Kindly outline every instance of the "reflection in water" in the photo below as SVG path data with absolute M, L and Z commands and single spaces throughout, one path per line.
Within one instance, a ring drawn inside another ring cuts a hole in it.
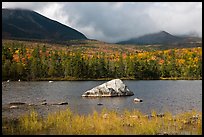
M 107 81 L 55 81 L 51 83 L 47 81 L 29 82 L 2 82 L 2 105 L 4 106 L 12 102 L 22 102 L 38 104 L 44 99 L 48 104 L 57 103 L 64 101 L 69 103 L 67 107 L 70 107 L 72 111 L 82 114 L 87 114 L 91 113 L 95 110 L 100 111 L 104 108 L 111 110 L 121 111 L 126 109 L 131 110 L 137 109 L 145 113 L 151 113 L 152 110 L 156 110 L 158 112 L 170 111 L 174 114 L 179 112 L 186 111 L 194 109 L 202 111 L 202 80 L 179 80 L 175 81 L 150 80 L 133 81 L 125 80 L 124 82 L 130 90 L 134 92 L 134 96 L 120 97 L 87 98 L 81 97 L 81 96 L 85 91 L 90 89 L 103 83 Z M 62 109 L 66 109 L 67 106 L 42 106 L 40 105 L 36 107 L 41 113 L 45 113 Z M 14 109 L 7 111 L 5 108 L 2 112 L 2 115 L 8 115 L 12 110 L 14 114 L 17 111 L 23 111 Z M 143 99 L 143 103 L 134 103 L 134 98 L 139 98 Z M 96 105 L 101 102 L 104 105 Z

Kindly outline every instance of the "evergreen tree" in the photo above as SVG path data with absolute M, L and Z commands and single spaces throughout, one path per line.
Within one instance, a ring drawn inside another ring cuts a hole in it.
M 130 60 L 130 55 L 128 55 L 127 58 L 127 72 L 126 73 L 128 77 L 131 76 L 132 77 L 134 73 L 134 61 L 132 60 Z
M 11 71 L 10 73 L 11 69 L 10 71 L 11 67 L 11 61 L 8 59 L 6 59 L 4 63 L 2 65 L 2 79 L 4 80 L 8 80 L 11 76 Z
M 124 77 L 126 75 L 125 72 L 125 64 L 124 64 L 122 52 L 121 52 L 119 57 L 118 68 L 117 75 L 120 77 Z
M 17 62 L 19 63 L 16 63 L 16 69 L 17 75 L 17 79 L 24 79 L 23 75 L 24 77 L 24 67 L 22 63 L 21 62 Z
M 12 62 L 10 68 L 10 78 L 13 80 L 17 80 L 18 78 L 17 77 L 18 75 L 16 69 L 16 62 Z
M 98 77 L 102 78 L 106 77 L 108 72 L 106 66 L 105 58 L 105 54 L 103 53 L 102 53 L 99 58 L 98 65 L 98 70 L 99 74 Z
M 30 68 L 31 78 L 34 79 L 38 77 L 39 75 L 39 68 L 38 70 L 39 66 L 38 68 L 38 62 L 36 58 L 32 58 L 31 61 Z

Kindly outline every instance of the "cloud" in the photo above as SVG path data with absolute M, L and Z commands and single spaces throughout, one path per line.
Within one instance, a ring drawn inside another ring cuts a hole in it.
M 166 2 L 104 2 L 40 2 L 24 2 L 19 4 L 8 2 L 3 2 L 1 7 L 10 8 L 25 8 L 34 10 L 43 15 L 49 18 L 56 20 L 81 32 L 85 34 L 88 38 L 92 39 L 96 39 L 108 42 L 116 42 L 139 36 L 146 34 L 164 30 L 174 34 L 197 33 L 202 36 L 202 2 L 184 2 L 180 3 Z
M 155 3 L 154 6 L 150 7 L 148 10 L 148 12 L 151 17 L 157 24 L 162 29 L 174 34 L 181 34 L 188 33 L 192 31 L 198 32 L 201 37 L 202 33 L 202 7 L 201 3 L 194 3 L 184 2 L 180 3 L 176 2 L 177 3 Z
M 38 10 L 42 9 L 42 8 L 47 6 L 48 5 L 53 3 L 41 2 L 2 2 L 2 8 L 20 8 L 25 9 Z

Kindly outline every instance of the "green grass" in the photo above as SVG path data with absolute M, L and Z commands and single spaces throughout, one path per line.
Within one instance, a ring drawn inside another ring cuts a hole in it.
M 182 114 L 173 115 L 169 112 L 164 113 L 164 116 L 162 117 L 157 116 L 157 112 L 152 110 L 151 118 L 137 110 L 131 111 L 125 111 L 121 113 L 104 109 L 99 113 L 95 111 L 91 114 L 87 115 L 83 115 L 75 114 L 68 108 L 67 110 L 48 114 L 46 117 L 40 117 L 34 110 L 30 113 L 23 116 L 16 120 L 10 120 L 3 118 L 2 125 L 2 133 L 5 134 L 61 134 L 84 135 L 96 135 L 105 134 L 109 135 L 114 134 L 114 135 L 127 134 L 146 135 L 169 134 L 189 134 L 202 135 L 202 112 L 193 111 L 181 113 Z

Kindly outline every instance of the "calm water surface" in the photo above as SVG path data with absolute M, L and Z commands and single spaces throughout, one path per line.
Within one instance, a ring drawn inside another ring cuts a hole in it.
M 146 114 L 150 114 L 152 110 L 156 110 L 158 112 L 164 112 L 169 111 L 175 114 L 180 112 L 187 111 L 194 109 L 202 112 L 202 80 L 143 80 L 139 81 L 133 80 L 125 80 L 123 81 L 130 90 L 134 92 L 134 96 L 120 97 L 89 98 L 80 97 L 85 91 L 105 82 L 107 81 L 58 81 L 50 83 L 48 81 L 28 82 L 2 82 L 2 106 L 6 106 L 11 102 L 21 102 L 39 104 L 42 100 L 46 100 L 48 104 L 52 103 L 56 103 L 64 101 L 69 102 L 68 106 L 50 105 L 42 106 L 44 105 L 38 105 L 38 111 L 43 114 L 46 114 L 47 112 L 66 109 L 67 106 L 74 112 L 82 114 L 87 114 L 92 113 L 94 110 L 101 111 L 103 107 L 108 109 L 113 110 L 121 111 L 125 109 L 130 110 L 137 109 L 141 111 Z M 27 111 L 26 109 L 2 109 L 2 115 L 5 116 L 11 115 L 14 116 L 20 113 Z M 134 103 L 133 100 L 135 97 L 143 99 L 143 103 Z M 104 105 L 96 105 L 101 102 Z

